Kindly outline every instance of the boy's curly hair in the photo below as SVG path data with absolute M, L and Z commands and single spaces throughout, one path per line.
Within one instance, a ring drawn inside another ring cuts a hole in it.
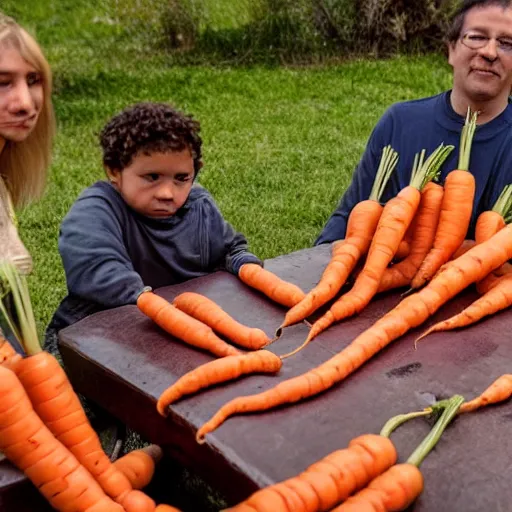
M 191 152 L 194 163 L 194 169 L 196 176 L 201 166 L 201 151 L 202 141 L 199 135 L 200 125 L 198 121 L 193 120 L 191 116 L 185 114 L 164 103 L 141 102 L 127 108 L 112 118 L 105 126 L 99 136 L 103 154 L 103 164 L 108 168 L 122 171 L 126 167 L 130 165 L 134 157 L 141 153 L 147 154 L 158 152 L 181 151 L 188 148 Z

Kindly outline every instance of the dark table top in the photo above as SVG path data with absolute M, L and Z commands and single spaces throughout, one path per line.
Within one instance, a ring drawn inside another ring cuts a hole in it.
M 230 399 L 270 388 L 280 381 L 302 373 L 328 359 L 400 301 L 399 293 L 392 293 L 377 297 L 361 315 L 329 328 L 294 357 L 287 359 L 278 375 L 254 375 L 187 397 L 172 405 L 170 416 L 166 420 L 156 413 L 155 402 L 161 392 L 183 374 L 212 359 L 210 355 L 184 345 L 161 330 L 133 306 L 125 306 L 91 316 L 60 332 L 61 350 L 72 381 L 76 388 L 153 442 L 162 444 L 169 454 L 202 474 L 235 504 L 256 489 L 293 476 L 332 451 L 346 446 L 353 437 L 369 432 L 378 433 L 385 422 L 394 415 L 424 408 L 432 401 L 460 393 L 469 399 L 480 393 L 500 374 L 511 373 L 512 347 L 512 311 L 506 311 L 464 330 L 430 335 L 414 351 L 413 340 L 427 325 L 458 312 L 476 297 L 476 292 L 468 291 L 441 309 L 431 321 L 394 342 L 342 383 L 309 400 L 263 413 L 232 417 L 208 437 L 205 445 L 195 443 L 195 431 Z M 512 423 L 512 405 L 506 403 L 457 418 L 444 434 L 437 446 L 421 466 L 425 479 L 425 490 L 412 508 L 416 512 L 453 512 L 510 511 L 512 501 L 512 441 L 508 431 Z M 199 292 L 214 300 L 241 323 L 262 328 L 271 336 L 281 323 L 285 310 L 227 273 L 219 272 L 183 284 L 159 289 L 158 293 L 169 300 L 185 290 Z M 266 268 L 308 290 L 317 282 L 330 256 L 330 247 L 320 246 L 265 261 Z M 393 436 L 401 460 L 405 460 L 428 432 L 430 425 L 425 419 L 417 419 L 399 428 Z M 270 348 L 281 355 L 299 345 L 309 330 L 304 323 L 286 329 L 281 339 Z

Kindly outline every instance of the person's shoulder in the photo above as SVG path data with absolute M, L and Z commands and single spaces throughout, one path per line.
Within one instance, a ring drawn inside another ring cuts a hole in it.
M 394 104 L 389 107 L 388 112 L 395 115 L 417 115 L 422 112 L 428 111 L 432 111 L 435 106 L 441 101 L 446 93 L 443 93 L 432 96 L 393 103 Z
M 211 194 L 208 190 L 198 183 L 194 183 L 186 203 L 186 208 L 191 209 L 200 208 L 207 204 L 215 205 L 215 202 Z
M 114 215 L 116 214 L 112 212 L 119 212 L 127 208 L 124 201 L 120 195 L 110 183 L 106 181 L 98 181 L 82 191 L 72 206 L 67 216 L 101 216 L 104 211 Z

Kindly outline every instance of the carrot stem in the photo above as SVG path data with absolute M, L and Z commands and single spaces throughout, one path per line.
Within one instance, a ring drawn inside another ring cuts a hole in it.
M 511 213 L 512 201 L 512 184 L 510 184 L 505 186 L 494 205 L 492 210 L 500 215 L 505 218 Z
M 410 184 L 421 192 L 426 184 L 439 176 L 440 168 L 448 156 L 454 148 L 453 144 L 445 146 L 442 142 L 424 162 L 424 151 L 423 149 L 418 159 L 415 156 Z
M 460 395 L 455 395 L 448 400 L 443 412 L 433 428 L 411 455 L 407 461 L 407 463 L 412 464 L 418 467 L 435 446 L 446 428 L 458 412 L 460 407 L 464 401 L 464 397 Z
M 379 202 L 391 174 L 397 165 L 398 159 L 398 154 L 389 144 L 383 148 L 381 158 L 369 199 Z
M 469 170 L 470 155 L 473 137 L 476 129 L 476 123 L 478 112 L 472 112 L 469 106 L 468 107 L 465 123 L 462 129 L 460 143 L 460 148 L 458 166 L 458 170 Z
M 0 301 L 0 310 L 17 340 L 23 348 L 27 355 L 34 355 L 42 351 L 42 349 L 38 339 L 36 323 L 31 303 L 26 277 L 20 274 L 17 268 L 10 263 L 2 262 L 0 265 L 0 280 L 4 282 L 9 288 L 13 296 L 19 327 L 9 314 L 6 309 L 2 301 Z
M 432 414 L 433 410 L 430 406 L 422 411 L 419 411 L 403 414 L 398 415 L 388 420 L 381 430 L 380 435 L 384 437 L 390 437 L 391 433 L 397 428 L 404 423 L 412 419 L 419 417 L 423 417 Z

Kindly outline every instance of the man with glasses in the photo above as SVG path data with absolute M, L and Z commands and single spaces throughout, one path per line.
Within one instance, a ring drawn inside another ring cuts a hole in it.
M 479 213 L 491 208 L 506 184 L 512 183 L 512 106 L 509 97 L 512 86 L 512 0 L 465 0 L 454 17 L 447 37 L 448 61 L 453 69 L 453 88 L 433 97 L 394 104 L 388 109 L 373 130 L 362 158 L 355 171 L 350 185 L 316 241 L 316 245 L 344 238 L 348 216 L 356 203 L 369 197 L 384 145 L 390 144 L 399 154 L 399 161 L 382 199 L 386 202 L 408 184 L 415 154 L 425 149 L 428 155 L 441 143 L 454 145 L 455 149 L 442 167 L 441 184 L 448 172 L 457 167 L 460 135 L 468 109 L 479 112 L 470 161 L 470 170 L 475 177 L 476 189 L 472 219 L 467 238 L 473 238 L 476 219 Z

